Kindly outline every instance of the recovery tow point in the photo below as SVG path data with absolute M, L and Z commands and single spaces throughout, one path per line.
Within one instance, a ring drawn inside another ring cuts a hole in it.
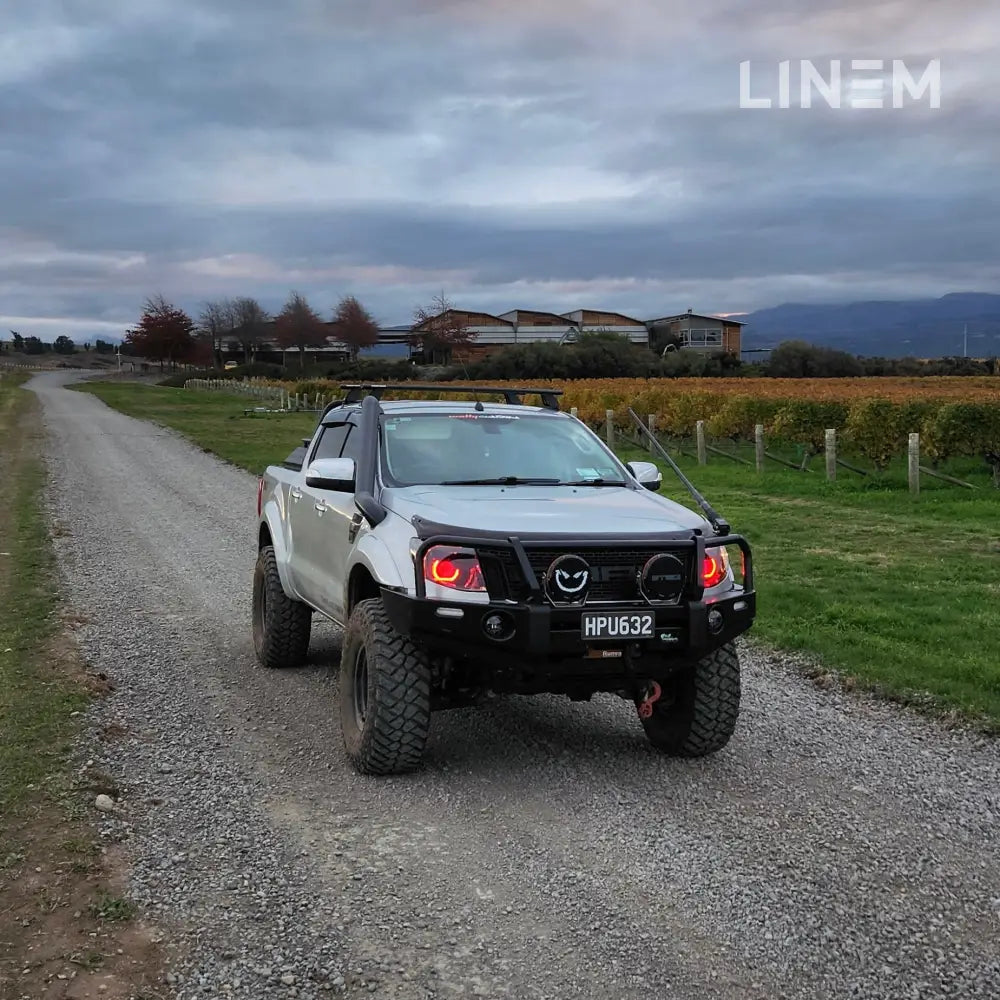
M 655 681 L 650 681 L 643 699 L 636 702 L 637 712 L 640 719 L 649 719 L 653 713 L 653 707 L 660 698 L 662 694 L 661 686 Z

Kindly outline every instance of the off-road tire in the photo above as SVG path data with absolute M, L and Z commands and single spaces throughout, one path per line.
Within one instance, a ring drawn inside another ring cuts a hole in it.
M 685 669 L 663 684 L 662 698 L 654 704 L 651 717 L 642 721 L 648 740 L 658 749 L 668 755 L 691 758 L 712 754 L 726 746 L 734 732 L 740 708 L 741 684 L 739 659 L 735 647 L 730 643 L 708 655 L 691 668 Z
M 412 771 L 420 765 L 430 728 L 431 706 L 431 668 L 426 654 L 410 640 L 396 632 L 390 622 L 379 598 L 360 601 L 352 611 L 345 633 L 341 658 L 339 693 L 343 739 L 347 756 L 356 770 L 364 774 L 385 775 Z
M 287 596 L 282 588 L 273 546 L 265 546 L 259 551 L 253 577 L 253 636 L 256 655 L 261 664 L 270 669 L 280 669 L 300 665 L 306 658 L 310 639 L 312 612 L 308 606 Z

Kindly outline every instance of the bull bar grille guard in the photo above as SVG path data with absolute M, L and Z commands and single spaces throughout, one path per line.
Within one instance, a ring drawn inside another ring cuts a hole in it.
M 506 548 L 512 551 L 529 592 L 528 603 L 540 603 L 544 598 L 526 550 L 533 548 L 565 547 L 567 552 L 610 545 L 618 547 L 655 547 L 663 553 L 694 552 L 694 558 L 687 560 L 688 575 L 683 598 L 692 602 L 701 601 L 705 590 L 700 572 L 707 550 L 736 545 L 742 553 L 742 591 L 748 595 L 754 593 L 754 575 L 752 554 L 748 541 L 741 535 L 731 533 L 706 537 L 698 531 L 671 532 L 639 535 L 602 534 L 586 536 L 530 535 L 511 535 L 457 528 L 426 521 L 418 517 L 412 522 L 421 542 L 415 553 L 415 577 L 417 596 L 422 599 L 426 598 L 426 587 L 422 570 L 424 555 L 434 545 L 448 545 L 476 550 L 483 548 Z

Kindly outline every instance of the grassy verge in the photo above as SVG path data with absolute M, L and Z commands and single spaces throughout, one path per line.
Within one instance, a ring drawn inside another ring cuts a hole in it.
M 0 997 L 38 997 L 52 994 L 61 980 L 68 996 L 98 996 L 111 980 L 131 996 L 158 996 L 157 984 L 162 981 L 163 954 L 144 929 L 131 920 L 132 906 L 121 894 L 121 861 L 104 854 L 86 813 L 95 791 L 115 792 L 107 777 L 89 769 L 77 777 L 70 769 L 69 750 L 79 728 L 75 713 L 107 685 L 88 673 L 64 628 L 56 595 L 53 556 L 41 501 L 44 480 L 34 395 L 20 387 L 25 376 L 0 373 L 0 592 Z
M 682 456 L 680 464 L 712 502 L 755 547 L 760 613 L 753 634 L 772 645 L 817 656 L 822 663 L 890 696 L 982 718 L 993 728 L 1000 728 L 1000 617 L 995 613 L 1000 593 L 1000 496 L 988 487 L 988 475 L 981 473 L 983 489 L 973 492 L 932 482 L 919 498 L 912 498 L 900 487 L 898 467 L 879 480 L 865 479 L 843 470 L 837 482 L 827 483 L 821 471 L 802 473 L 774 465 L 762 474 L 717 456 L 704 469 Z M 224 458 L 256 473 L 270 463 L 281 460 L 314 426 L 315 416 L 303 414 L 250 419 L 242 416 L 245 399 L 173 389 L 91 383 L 83 387 L 122 411 L 172 427 Z M 666 494 L 690 505 L 690 500 L 665 468 Z M 624 451 L 623 458 L 649 457 L 636 451 Z M 958 474 L 974 477 L 973 468 Z
M 37 452 L 37 442 L 28 441 L 25 418 L 34 405 L 34 397 L 17 386 L 22 376 L 0 378 L 0 452 L 4 474 L 0 483 L 0 507 L 4 520 L 4 531 L 0 533 L 0 777 L 0 816 L 10 818 L 40 789 L 51 783 L 63 760 L 74 726 L 71 713 L 84 706 L 85 692 L 42 655 L 58 628 L 52 581 L 52 556 L 40 501 L 44 474 Z

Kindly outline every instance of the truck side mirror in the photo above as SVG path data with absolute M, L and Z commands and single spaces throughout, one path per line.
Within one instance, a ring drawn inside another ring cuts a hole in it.
M 627 467 L 631 473 L 642 486 L 651 491 L 658 491 L 662 484 L 662 474 L 654 463 L 642 461 L 627 462 Z
M 307 467 L 305 475 L 305 483 L 308 487 L 339 492 L 353 493 L 355 489 L 356 471 L 354 459 L 344 457 L 336 458 L 316 459 Z

